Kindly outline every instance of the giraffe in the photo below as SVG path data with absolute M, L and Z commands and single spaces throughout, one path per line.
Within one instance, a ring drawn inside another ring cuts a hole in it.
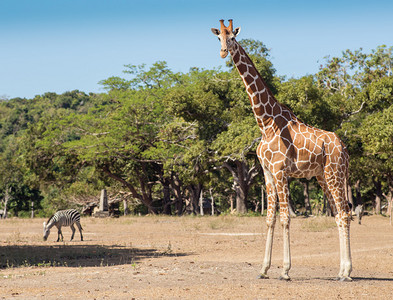
M 240 26 L 233 30 L 233 21 L 229 20 L 228 27 L 224 25 L 224 20 L 220 20 L 221 29 L 211 28 L 212 32 L 217 36 L 221 44 L 220 56 L 225 59 L 229 52 L 245 86 L 256 121 L 260 129 L 262 137 L 256 152 L 263 169 L 268 197 L 267 218 L 266 216 L 267 234 L 264 259 L 259 278 L 268 278 L 267 272 L 271 265 L 272 248 L 277 206 L 279 203 L 280 222 L 283 229 L 283 268 L 280 280 L 290 280 L 288 273 L 291 267 L 290 242 L 290 225 L 288 177 L 305 178 L 309 179 L 315 176 L 328 200 L 334 214 L 339 233 L 340 249 L 340 267 L 337 280 L 346 281 L 352 281 L 350 275 L 352 268 L 350 245 L 350 209 L 345 194 L 345 187 L 348 176 L 349 155 L 345 146 L 336 134 L 309 126 L 296 117 L 292 111 L 277 101 L 267 86 L 244 49 L 238 43 L 235 38 L 240 33 Z

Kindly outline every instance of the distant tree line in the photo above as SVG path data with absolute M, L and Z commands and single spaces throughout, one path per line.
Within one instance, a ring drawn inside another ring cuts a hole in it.
M 112 77 L 99 82 L 107 92 L 99 94 L 88 94 L 75 90 L 63 94 L 47 93 L 28 99 L 16 98 L 0 100 L 0 208 L 16 216 L 28 215 L 32 201 L 39 215 L 44 216 L 58 209 L 82 206 L 89 202 L 98 200 L 101 189 L 106 188 L 113 197 L 123 197 L 132 213 L 167 214 L 201 213 L 201 203 L 214 199 L 215 207 L 224 212 L 234 208 L 238 213 L 263 212 L 264 179 L 255 151 L 260 139 L 260 134 L 241 80 L 229 59 L 226 69 L 210 70 L 191 68 L 188 73 L 174 73 L 162 60 L 150 66 L 125 65 L 124 78 Z M 392 201 L 393 193 L 393 47 L 380 46 L 370 52 L 345 50 L 340 57 L 326 57 L 317 74 L 296 78 L 278 77 L 269 57 L 269 51 L 265 45 L 256 40 L 241 40 L 242 44 L 278 100 L 292 109 L 297 116 L 308 124 L 337 133 L 347 146 L 351 157 L 350 168 L 349 199 L 355 205 L 361 203 L 378 214 Z M 329 210 L 324 201 L 323 194 L 315 180 L 307 181 L 293 178 L 290 182 L 292 212 L 325 213 Z

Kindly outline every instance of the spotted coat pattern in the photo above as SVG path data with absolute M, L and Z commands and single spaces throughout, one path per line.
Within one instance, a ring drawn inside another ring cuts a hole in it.
M 290 268 L 289 232 L 290 217 L 289 212 L 289 202 L 288 177 L 305 178 L 316 177 L 329 201 L 339 229 L 341 261 L 339 279 L 344 280 L 351 280 L 349 276 L 352 269 L 349 241 L 350 209 L 345 194 L 345 187 L 348 176 L 349 155 L 345 146 L 336 134 L 310 126 L 298 119 L 291 110 L 277 101 L 265 83 L 246 52 L 235 40 L 236 35 L 240 32 L 240 28 L 233 29 L 233 24 L 231 19 L 228 27 L 224 26 L 224 21 L 220 19 L 222 31 L 212 28 L 212 32 L 217 35 L 221 43 L 221 57 L 226 57 L 229 52 L 244 84 L 258 125 L 262 135 L 261 141 L 257 149 L 257 154 L 264 171 L 266 187 L 268 198 L 267 217 L 268 233 L 265 255 L 264 265 L 261 272 L 261 278 L 267 278 L 266 273 L 270 266 L 272 241 L 275 222 L 277 205 L 279 204 L 280 220 L 284 230 L 284 265 L 282 279 L 289 280 L 288 272 Z

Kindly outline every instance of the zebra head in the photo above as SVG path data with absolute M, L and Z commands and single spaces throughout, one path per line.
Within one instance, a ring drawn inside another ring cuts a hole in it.
M 43 235 L 43 240 L 46 241 L 50 233 L 50 228 L 48 228 L 46 222 L 43 222 L 43 228 L 44 226 Z

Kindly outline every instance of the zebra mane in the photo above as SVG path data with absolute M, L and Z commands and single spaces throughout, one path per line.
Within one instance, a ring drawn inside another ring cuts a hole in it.
M 53 214 L 48 220 L 47 223 L 48 225 L 49 223 L 54 216 Z

